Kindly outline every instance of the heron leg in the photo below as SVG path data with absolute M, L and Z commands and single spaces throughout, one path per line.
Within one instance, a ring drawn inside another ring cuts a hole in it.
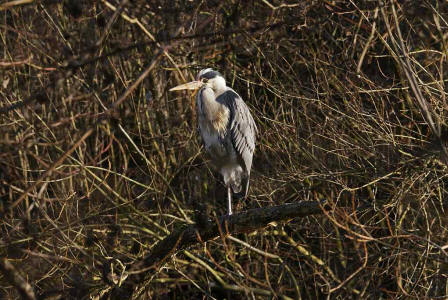
M 228 215 L 232 215 L 232 191 L 230 185 L 227 187 L 228 191 Z

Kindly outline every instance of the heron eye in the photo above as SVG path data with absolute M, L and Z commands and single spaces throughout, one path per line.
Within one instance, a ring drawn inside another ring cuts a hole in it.
M 202 82 L 205 83 L 209 82 L 208 81 L 208 79 L 206 78 L 202 78 Z

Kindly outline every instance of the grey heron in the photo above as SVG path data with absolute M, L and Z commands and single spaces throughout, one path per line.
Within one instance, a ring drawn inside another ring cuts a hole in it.
M 185 90 L 199 90 L 197 94 L 197 110 L 199 130 L 203 140 L 205 148 L 209 155 L 212 163 L 221 174 L 227 187 L 228 215 L 232 215 L 232 193 L 239 193 L 244 192 L 245 198 L 248 193 L 250 173 L 252 164 L 257 128 L 253 118 L 247 106 L 240 96 L 231 88 L 226 85 L 226 81 L 220 73 L 210 68 L 207 68 L 200 71 L 195 81 L 183 84 L 170 89 L 170 91 Z

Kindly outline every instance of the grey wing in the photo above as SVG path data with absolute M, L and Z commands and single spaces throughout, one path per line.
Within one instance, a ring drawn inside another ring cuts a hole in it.
M 253 118 L 246 104 L 237 93 L 230 89 L 218 97 L 217 101 L 225 103 L 228 107 L 230 111 L 229 127 L 231 136 L 232 143 L 244 164 L 244 167 L 248 177 L 249 177 L 252 164 L 252 159 L 255 148 L 255 141 L 257 132 L 257 128 Z

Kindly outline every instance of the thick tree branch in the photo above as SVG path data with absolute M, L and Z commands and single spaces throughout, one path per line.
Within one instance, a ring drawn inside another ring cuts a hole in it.
M 250 232 L 262 228 L 275 221 L 283 221 L 297 217 L 303 217 L 322 213 L 322 203 L 318 202 L 310 202 L 306 201 L 275 206 L 249 210 L 229 216 L 222 216 L 219 220 L 213 221 L 207 221 L 201 226 L 194 224 L 177 229 L 160 242 L 152 249 L 151 253 L 142 260 L 132 265 L 129 273 L 132 278 L 130 281 L 134 283 L 142 281 L 145 276 L 138 276 L 152 269 L 157 268 L 167 259 L 175 253 L 190 246 L 213 239 L 221 235 L 234 234 L 245 232 Z

